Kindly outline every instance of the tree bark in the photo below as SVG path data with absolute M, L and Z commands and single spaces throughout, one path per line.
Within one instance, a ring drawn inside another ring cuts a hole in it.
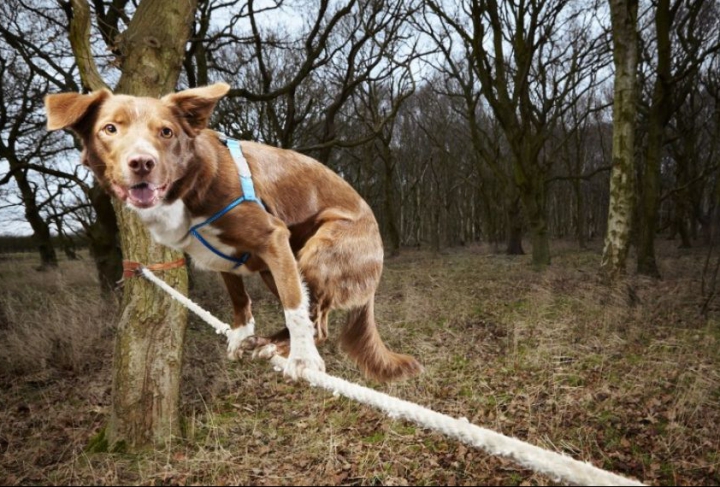
M 534 141 L 529 140 L 529 131 L 516 127 L 508 129 L 512 134 L 510 138 L 513 154 L 513 180 L 518 190 L 521 203 L 526 216 L 531 238 L 533 267 L 538 270 L 546 268 L 551 262 L 546 208 L 545 175 L 539 167 L 540 138 L 536 137 Z
M 121 317 L 115 343 L 111 416 L 105 437 L 111 450 L 138 450 L 153 446 L 164 446 L 172 437 L 180 434 L 179 407 L 179 388 L 183 346 L 187 317 L 187 310 L 150 283 L 141 279 L 129 279 L 125 283 Z M 122 74 L 115 92 L 141 96 L 158 96 L 174 91 L 179 75 L 186 45 L 198 0 L 142 0 L 118 44 Z M 144 264 L 170 262 L 183 256 L 155 243 L 134 213 L 115 200 L 114 205 L 119 228 L 122 253 L 125 259 Z M 180 292 L 187 293 L 187 271 L 183 268 L 165 272 L 163 278 Z M 74 47 L 75 52 L 85 52 Z
M 53 245 L 49 226 L 48 222 L 42 217 L 36 199 L 32 184 L 27 177 L 27 171 L 23 170 L 18 170 L 14 172 L 14 178 L 21 194 L 25 211 L 25 216 L 33 231 L 33 239 L 37 247 L 40 258 L 40 266 L 37 270 L 44 270 L 49 268 L 58 266 L 57 254 Z M 21 163 L 8 157 L 11 170 Z
M 690 234 L 691 214 L 692 203 L 690 195 L 691 187 L 689 175 L 690 166 L 696 158 L 696 136 L 694 130 L 684 134 L 683 149 L 681 154 L 676 155 L 677 163 L 675 170 L 676 180 L 676 185 L 679 189 L 675 194 L 673 199 L 675 204 L 674 222 L 675 228 L 679 235 L 681 240 L 679 248 L 684 249 L 692 248 L 692 243 Z
M 107 86 L 98 71 L 97 67 L 92 54 L 92 50 L 89 42 L 91 26 L 90 14 L 90 9 L 87 0 L 70 0 L 72 17 L 69 23 L 69 39 L 74 56 L 77 63 L 82 85 L 84 89 L 96 90 Z
M 116 289 L 117 283 L 120 279 L 122 274 L 122 254 L 120 248 L 118 223 L 110 197 L 101 186 L 96 184 L 90 190 L 88 195 L 96 216 L 95 220 L 86 230 L 89 241 L 89 249 L 94 261 L 103 294 L 108 295 Z
M 627 256 L 629 247 L 634 200 L 634 158 L 637 86 L 636 73 L 638 60 L 637 29 L 638 0 L 610 0 L 615 71 L 613 121 L 612 169 L 610 183 L 610 198 L 608 218 L 608 226 L 600 268 L 604 277 L 610 281 L 614 281 L 625 273 Z
M 111 416 L 106 435 L 110 449 L 135 451 L 150 447 L 164 447 L 172 438 L 180 435 L 179 393 L 184 340 L 188 311 L 151 283 L 142 279 L 130 279 L 125 282 L 121 316 L 115 341 L 113 371 Z M 122 249 L 126 259 L 143 263 L 170 262 L 180 257 L 179 253 L 154 243 L 134 214 L 114 201 L 120 227 Z M 162 277 L 171 286 L 186 294 L 188 285 L 186 268 L 165 272 Z
M 532 264 L 536 269 L 541 270 L 550 265 L 551 261 L 549 242 L 549 236 L 546 211 L 545 206 L 545 194 L 542 187 L 536 187 L 544 185 L 544 180 L 534 180 L 528 187 L 520 186 L 521 192 L 521 197 L 530 228 L 530 232 L 532 248 Z
M 522 222 L 522 217 L 519 198 L 513 198 L 508 205 L 507 216 L 508 224 L 506 254 L 509 255 L 524 255 L 525 253 L 522 244 L 523 231 Z
M 587 247 L 585 204 L 585 197 L 582 190 L 582 182 L 578 179 L 574 179 L 572 182 L 573 190 L 575 197 L 575 236 L 580 249 L 586 249 Z M 576 174 L 580 174 L 578 170 Z
M 381 146 L 380 149 L 385 170 L 385 179 L 384 183 L 385 195 L 384 201 L 385 215 L 387 226 L 387 233 L 389 238 L 390 256 L 397 256 L 400 252 L 401 237 L 397 219 L 397 215 L 398 199 L 395 194 L 394 173 L 394 164 L 393 155 L 389 145 L 385 145 L 385 139 L 378 142 Z
M 648 121 L 648 141 L 645 159 L 640 210 L 640 229 L 637 249 L 638 253 L 637 270 L 639 274 L 655 277 L 660 277 L 655 257 L 655 236 L 657 229 L 661 187 L 661 158 L 665 139 L 664 134 L 665 128 L 671 117 L 670 95 L 671 59 L 671 48 L 670 33 L 672 21 L 670 10 L 670 0 L 658 0 L 655 20 L 657 40 L 658 71 L 654 86 Z

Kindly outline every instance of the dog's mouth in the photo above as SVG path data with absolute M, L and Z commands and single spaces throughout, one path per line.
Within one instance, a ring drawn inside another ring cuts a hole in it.
M 160 202 L 167 192 L 168 184 L 158 185 L 148 182 L 142 182 L 126 188 L 119 185 L 113 184 L 113 188 L 120 198 L 130 204 L 138 208 L 151 208 Z

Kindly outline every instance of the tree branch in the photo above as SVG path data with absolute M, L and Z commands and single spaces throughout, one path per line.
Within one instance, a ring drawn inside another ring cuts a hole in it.
M 109 88 L 100 75 L 95 62 L 90 45 L 90 9 L 87 0 L 70 0 L 72 9 L 69 18 L 69 38 L 73 53 L 77 62 L 82 82 L 83 88 L 89 91 L 93 91 L 105 88 Z

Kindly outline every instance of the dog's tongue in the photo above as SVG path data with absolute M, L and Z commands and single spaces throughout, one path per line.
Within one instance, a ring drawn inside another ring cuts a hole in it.
M 132 199 L 138 203 L 143 205 L 147 205 L 152 204 L 154 200 L 157 193 L 157 188 L 152 184 L 146 183 L 142 183 L 137 185 L 130 188 L 129 192 Z

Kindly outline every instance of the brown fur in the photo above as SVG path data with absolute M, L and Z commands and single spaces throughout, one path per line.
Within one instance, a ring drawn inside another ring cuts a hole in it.
M 213 224 L 220 242 L 231 247 L 237 257 L 248 251 L 252 256 L 245 266 L 246 271 L 259 272 L 268 286 L 280 299 L 285 309 L 296 309 L 302 302 L 302 280 L 310 291 L 310 315 L 315 325 L 318 342 L 327 338 L 327 319 L 331 309 L 350 309 L 348 322 L 340 337 L 343 348 L 368 376 L 383 381 L 409 377 L 423 370 L 414 358 L 389 352 L 376 330 L 373 309 L 374 295 L 382 272 L 383 250 L 377 224 L 370 208 L 347 182 L 318 162 L 299 153 L 244 141 L 241 146 L 252 172 L 256 192 L 268 211 L 253 203 L 241 204 Z M 227 91 L 227 85 L 219 84 L 208 87 L 188 90 L 158 99 L 115 96 L 105 90 L 88 95 L 72 94 L 49 95 L 46 99 L 49 129 L 71 128 L 83 139 L 83 160 L 110 192 L 125 200 L 133 184 L 149 182 L 158 188 L 162 204 L 170 204 L 180 198 L 192 217 L 208 217 L 222 209 L 242 193 L 236 165 L 228 150 L 219 140 L 217 134 L 205 128 L 215 104 Z M 223 271 L 222 276 L 233 303 L 235 328 L 251 320 L 250 301 L 239 274 Z M 152 159 L 152 169 L 147 173 L 140 174 L 127 167 L 138 154 L 145 160 Z M 172 137 L 155 136 L 167 128 L 172 130 Z M 287 336 L 281 331 L 274 340 L 281 341 Z M 116 132 L 106 128 L 111 122 Z

